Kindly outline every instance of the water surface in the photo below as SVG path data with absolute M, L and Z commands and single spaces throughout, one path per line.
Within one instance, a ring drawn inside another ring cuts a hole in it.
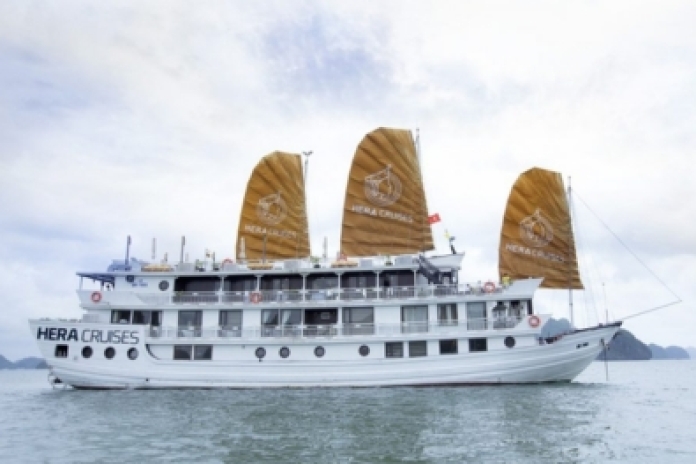
M 556 385 L 423 388 L 259 390 L 84 391 L 51 389 L 46 382 L 47 371 L 0 371 L 0 461 L 33 463 L 154 462 L 210 463 L 301 462 L 306 463 L 477 462 L 623 462 L 696 463 L 696 361 L 651 361 L 609 363 L 610 382 L 606 383 L 604 363 L 596 362 L 573 383 Z

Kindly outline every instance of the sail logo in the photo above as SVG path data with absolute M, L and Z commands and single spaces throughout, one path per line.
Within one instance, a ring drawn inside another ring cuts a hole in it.
M 384 207 L 391 205 L 400 198 L 402 190 L 402 185 L 401 181 L 391 170 L 391 165 L 388 165 L 385 169 L 366 176 L 364 180 L 364 189 L 366 197 L 371 203 L 377 206 Z
M 554 236 L 553 228 L 548 220 L 542 216 L 539 208 L 538 207 L 534 214 L 526 217 L 520 222 L 519 227 L 520 238 L 529 246 L 537 248 L 544 247 L 550 243 L 553 240 Z
M 271 225 L 275 225 L 286 219 L 288 209 L 286 203 L 281 197 L 280 191 L 277 193 L 266 196 L 259 199 L 256 209 L 257 217 L 266 224 Z

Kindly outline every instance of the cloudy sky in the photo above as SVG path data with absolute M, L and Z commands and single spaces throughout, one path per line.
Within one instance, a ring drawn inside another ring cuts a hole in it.
M 37 354 L 26 319 L 38 317 L 79 317 L 76 270 L 104 270 L 113 258 L 123 258 L 127 234 L 133 237 L 132 255 L 150 258 L 152 237 L 157 237 L 157 255 L 178 256 L 180 236 L 185 235 L 192 260 L 210 247 L 220 256 L 233 256 L 241 195 L 257 159 L 277 149 L 297 153 L 312 149 L 307 187 L 312 248 L 319 255 L 323 238 L 328 236 L 330 253 L 338 248 L 344 191 L 353 150 L 365 133 L 382 126 L 420 130 L 424 173 L 430 209 L 444 220 L 433 229 L 441 252 L 446 252 L 445 227 L 466 254 L 462 280 L 475 281 L 495 277 L 500 226 L 506 198 L 518 173 L 535 166 L 562 172 L 577 194 L 578 232 L 587 285 L 595 290 L 574 297 L 578 325 L 625 317 L 681 298 L 682 303 L 627 321 L 626 327 L 648 344 L 696 346 L 696 186 L 692 174 L 696 140 L 696 6 L 692 1 L 536 2 L 390 1 L 58 2 L 8 0 L 0 3 L 0 291 L 0 353 L 11 359 Z M 567 317 L 567 292 L 542 296 L 537 309 Z

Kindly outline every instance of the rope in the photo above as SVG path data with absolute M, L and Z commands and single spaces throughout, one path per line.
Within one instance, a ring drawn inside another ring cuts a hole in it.
M 595 218 L 624 248 L 635 259 L 670 293 L 677 299 L 675 301 L 635 313 L 622 319 L 622 320 L 626 320 L 671 306 L 682 302 L 681 298 L 640 259 L 618 236 L 606 223 L 599 218 L 599 217 L 579 195 L 578 195 L 576 190 L 574 190 L 574 198 L 578 198 L 587 209 Z

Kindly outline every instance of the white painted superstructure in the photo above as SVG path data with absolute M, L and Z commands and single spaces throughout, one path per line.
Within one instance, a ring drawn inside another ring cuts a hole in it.
M 491 282 L 462 283 L 458 280 L 463 254 L 428 257 L 427 261 L 441 272 L 443 285 L 429 285 L 416 255 L 364 258 L 353 261 L 313 263 L 307 260 L 289 260 L 267 263 L 151 264 L 135 260 L 115 261 L 106 272 L 80 272 L 78 297 L 85 312 L 81 320 L 30 320 L 31 329 L 54 377 L 75 388 L 232 388 L 417 386 L 489 383 L 526 383 L 571 381 L 593 361 L 618 330 L 620 323 L 573 331 L 554 338 L 541 338 L 542 328 L 552 315 L 535 314 L 532 297 L 543 279 L 517 280 L 505 286 Z

